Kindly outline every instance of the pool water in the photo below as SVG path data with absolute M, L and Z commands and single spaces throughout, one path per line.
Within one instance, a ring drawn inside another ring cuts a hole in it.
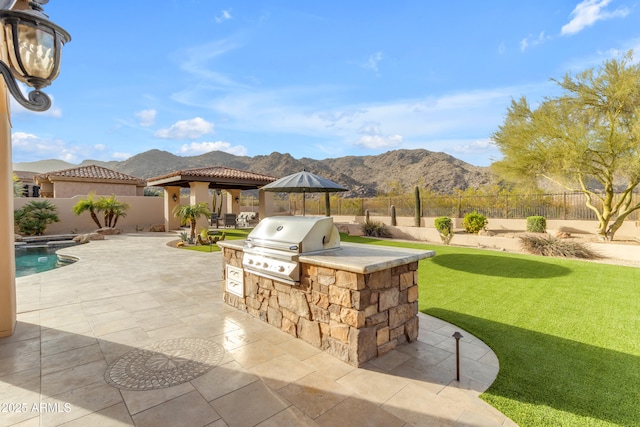
M 55 253 L 60 247 L 51 248 L 47 247 L 32 247 L 30 248 L 16 248 L 15 253 L 16 273 L 16 277 L 21 277 L 46 271 L 67 265 L 73 262 L 72 260 L 61 260 Z

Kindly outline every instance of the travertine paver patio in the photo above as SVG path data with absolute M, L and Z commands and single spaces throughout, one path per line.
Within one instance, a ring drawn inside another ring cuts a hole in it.
M 18 321 L 15 336 L 0 339 L 0 426 L 254 426 L 308 425 L 335 426 L 379 425 L 384 426 L 483 426 L 516 425 L 510 420 L 477 397 L 496 377 L 499 362 L 488 347 L 464 331 L 461 343 L 461 382 L 455 381 L 455 326 L 421 314 L 419 341 L 402 346 L 358 369 L 225 304 L 221 300 L 221 253 L 190 253 L 165 246 L 175 235 L 146 233 L 124 236 L 110 236 L 105 240 L 62 250 L 81 259 L 76 263 L 57 270 L 17 279 Z

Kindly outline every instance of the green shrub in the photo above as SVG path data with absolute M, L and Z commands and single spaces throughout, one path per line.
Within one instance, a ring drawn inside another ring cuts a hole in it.
M 362 226 L 363 231 L 366 236 L 389 238 L 391 237 L 390 232 L 386 229 L 385 225 L 381 222 L 369 220 L 367 220 Z
M 21 234 L 30 235 L 42 235 L 49 224 L 60 221 L 57 215 L 57 206 L 46 200 L 35 200 L 14 211 L 14 223 L 18 228 Z
M 434 220 L 434 225 L 436 229 L 439 233 L 441 239 L 444 243 L 448 245 L 453 237 L 453 222 L 451 218 L 447 217 L 439 217 Z
M 565 239 L 560 239 L 546 234 L 544 235 L 525 235 L 519 236 L 521 247 L 527 252 L 536 255 L 571 258 L 592 259 L 601 258 L 598 254 L 592 251 L 580 242 L 568 241 Z
M 477 234 L 480 230 L 485 230 L 488 223 L 486 216 L 475 211 L 464 215 L 462 226 L 469 233 Z
M 530 216 L 526 218 L 526 228 L 527 232 L 542 233 L 546 233 L 546 221 L 545 217 L 541 216 Z

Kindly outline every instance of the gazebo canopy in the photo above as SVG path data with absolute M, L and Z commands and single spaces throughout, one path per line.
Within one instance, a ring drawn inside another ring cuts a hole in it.
M 209 188 L 216 189 L 233 189 L 246 190 L 257 189 L 267 184 L 277 180 L 277 178 L 268 175 L 242 170 L 219 166 L 214 167 L 196 168 L 172 172 L 168 174 L 148 179 L 147 186 L 158 186 L 163 187 L 167 186 L 182 187 L 188 188 L 191 182 L 209 182 Z

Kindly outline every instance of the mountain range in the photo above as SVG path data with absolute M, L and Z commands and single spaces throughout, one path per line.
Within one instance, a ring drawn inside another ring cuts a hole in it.
M 319 160 L 308 158 L 295 159 L 291 155 L 274 152 L 268 155 L 260 155 L 252 157 L 235 155 L 219 151 L 214 151 L 196 156 L 180 156 L 164 151 L 154 149 L 136 155 L 124 161 L 109 161 L 85 160 L 78 165 L 58 160 L 46 160 L 13 164 L 14 171 L 27 171 L 41 173 L 95 164 L 137 177 L 145 179 L 166 174 L 174 171 L 200 167 L 223 166 L 280 177 L 299 172 L 303 169 L 331 180 L 351 190 L 344 197 L 369 197 L 394 191 L 407 192 L 417 185 L 439 193 L 450 193 L 457 188 L 463 190 L 469 187 L 478 187 L 493 182 L 494 178 L 488 168 L 471 165 L 448 154 L 421 149 L 407 150 L 394 150 L 379 155 L 359 156 L 349 156 Z

